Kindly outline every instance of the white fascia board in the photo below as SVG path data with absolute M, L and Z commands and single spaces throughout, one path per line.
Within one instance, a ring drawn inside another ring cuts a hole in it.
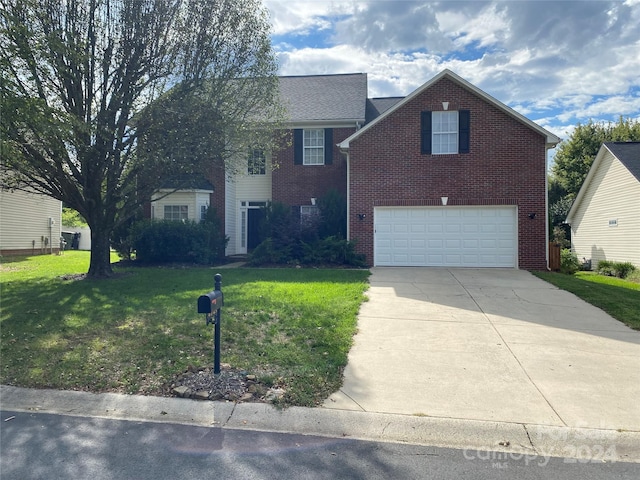
M 560 139 L 556 136 L 485 92 L 448 69 L 446 69 L 441 72 L 386 111 L 370 123 L 369 123 L 339 144 L 339 147 L 343 150 L 348 150 L 350 142 L 379 122 L 397 110 L 401 108 L 419 94 L 444 77 L 448 77 L 459 85 L 475 94 L 513 118 L 541 134 L 546 140 L 546 144 L 547 148 L 551 148 L 559 143 Z

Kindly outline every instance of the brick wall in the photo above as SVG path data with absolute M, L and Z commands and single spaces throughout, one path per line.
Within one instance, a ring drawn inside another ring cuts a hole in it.
M 443 78 L 363 134 L 350 144 L 351 179 L 349 223 L 351 239 L 356 240 L 358 251 L 366 255 L 369 264 L 373 264 L 373 210 L 375 206 L 426 206 L 441 205 L 440 197 L 448 196 L 448 205 L 516 205 L 518 209 L 518 267 L 524 269 L 546 269 L 545 162 L 546 154 L 544 137 L 449 79 Z M 449 102 L 449 110 L 470 110 L 471 120 L 470 153 L 457 155 L 423 155 L 420 151 L 420 113 L 425 110 L 443 111 L 442 102 Z M 362 222 L 357 216 L 362 213 L 367 214 Z M 536 213 L 536 219 L 529 219 L 529 213 Z
M 277 167 L 273 172 L 273 200 L 282 202 L 288 205 L 311 205 L 311 197 L 318 198 L 323 196 L 332 188 L 337 189 L 341 194 L 346 196 L 346 158 L 335 145 L 345 139 L 350 135 L 355 132 L 355 128 L 336 128 L 333 132 L 333 163 L 329 165 L 294 165 L 294 149 L 292 144 L 276 154 Z

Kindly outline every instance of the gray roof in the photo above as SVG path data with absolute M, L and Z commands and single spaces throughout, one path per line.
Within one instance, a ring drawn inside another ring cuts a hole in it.
M 640 142 L 605 142 L 605 145 L 611 152 L 634 176 L 640 182 Z
M 164 189 L 176 189 L 187 190 L 189 189 L 198 190 L 215 191 L 214 187 L 204 176 L 195 174 L 193 175 L 180 175 L 167 180 L 162 187 Z
M 384 98 L 372 98 L 367 100 L 366 115 L 366 124 L 373 120 L 400 101 L 405 97 L 386 97 Z
M 350 74 L 301 76 L 287 76 L 279 77 L 281 97 L 288 110 L 289 120 L 294 123 L 309 121 L 352 121 L 364 122 L 366 110 L 367 90 L 367 75 L 363 73 Z

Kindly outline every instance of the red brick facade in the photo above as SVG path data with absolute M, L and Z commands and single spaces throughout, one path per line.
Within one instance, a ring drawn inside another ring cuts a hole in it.
M 332 188 L 337 190 L 346 197 L 347 189 L 347 181 L 346 158 L 340 151 L 336 145 L 355 132 L 355 128 L 334 128 L 333 133 L 333 160 L 331 165 L 294 165 L 294 146 L 292 145 L 277 153 L 276 160 L 277 166 L 272 173 L 272 199 L 291 206 L 310 205 L 312 197 L 317 198 L 322 197 Z
M 448 205 L 517 205 L 518 219 L 518 267 L 524 269 L 546 269 L 546 137 L 445 76 L 350 142 L 350 210 L 348 219 L 351 239 L 357 241 L 357 250 L 366 255 L 369 264 L 373 264 L 374 206 L 441 206 L 441 197 L 448 196 Z M 446 155 L 421 154 L 421 111 L 443 111 L 442 102 L 449 102 L 448 110 L 470 110 L 470 152 L 466 154 Z M 305 191 L 311 191 L 311 179 L 304 178 L 304 183 L 294 188 L 301 176 L 286 168 L 274 175 L 274 197 L 297 198 Z M 283 181 L 275 175 L 290 175 L 290 181 L 284 188 L 275 185 Z M 536 214 L 534 219 L 528 218 L 532 212 Z M 362 221 L 357 214 L 366 214 Z M 296 193 L 287 194 L 289 188 Z

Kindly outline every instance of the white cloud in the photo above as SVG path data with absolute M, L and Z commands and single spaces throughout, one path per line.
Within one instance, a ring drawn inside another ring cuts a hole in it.
M 271 10 L 276 35 L 282 74 L 303 74 L 368 72 L 370 96 L 389 96 L 406 95 L 444 68 L 449 68 L 480 88 L 561 136 L 571 122 L 611 118 L 619 114 L 640 118 L 640 54 L 640 0 L 608 1 L 429 2 L 425 1 L 293 1 L 266 0 L 265 4 Z M 317 36 L 320 31 L 325 41 L 315 48 L 303 47 L 305 36 Z M 287 34 L 293 35 L 287 45 Z

